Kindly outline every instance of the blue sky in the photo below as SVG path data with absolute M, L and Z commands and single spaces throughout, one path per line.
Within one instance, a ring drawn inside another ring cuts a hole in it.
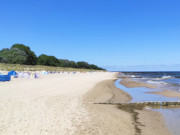
M 42 54 L 42 53 L 56 56 L 57 58 L 66 59 L 77 61 L 86 61 L 106 68 L 110 70 L 180 70 L 180 0 L 31 0 L 27 1 L 23 0 L 1 0 L 0 5 L 0 48 L 7 48 L 16 43 L 22 43 L 31 47 L 32 50 L 38 55 Z

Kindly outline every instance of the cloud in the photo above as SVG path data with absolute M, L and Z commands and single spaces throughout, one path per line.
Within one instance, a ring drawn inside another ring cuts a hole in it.
M 180 71 L 180 64 L 174 64 L 172 65 L 132 65 L 124 66 L 126 65 L 122 66 L 124 65 L 120 66 L 104 66 L 103 68 L 107 69 L 109 71 Z

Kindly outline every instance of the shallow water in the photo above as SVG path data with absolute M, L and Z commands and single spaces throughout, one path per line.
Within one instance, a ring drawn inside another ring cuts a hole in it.
M 180 92 L 180 72 L 175 71 L 171 72 L 170 71 L 168 72 L 123 72 L 119 75 L 122 76 L 126 76 L 134 79 L 135 80 L 140 81 L 151 84 L 157 85 L 159 88 L 160 89 L 166 89 L 178 92 Z
M 118 79 L 115 83 L 116 87 L 120 88 L 121 89 L 126 92 L 132 96 L 132 101 L 130 102 L 138 102 L 155 101 L 159 102 L 166 101 L 172 102 L 176 101 L 180 101 L 178 98 L 170 98 L 159 95 L 148 93 L 145 92 L 159 91 L 161 90 L 150 89 L 145 87 L 129 88 L 126 87 L 120 84 L 121 79 Z M 178 108 L 166 108 L 168 109 L 162 108 L 158 109 L 151 109 L 154 111 L 160 112 L 162 114 L 165 119 L 166 124 L 169 129 L 173 135 L 180 135 L 180 125 L 179 127 L 180 121 L 180 109 Z
M 128 88 L 124 86 L 119 83 L 121 80 L 122 79 L 118 79 L 115 83 L 116 87 L 117 87 L 123 90 L 132 96 L 132 101 L 130 102 L 146 102 L 150 101 L 154 102 L 152 101 L 159 102 L 173 102 L 180 101 L 178 98 L 173 98 L 165 97 L 161 95 L 159 95 L 148 93 L 146 92 L 152 92 L 159 91 L 161 90 L 152 89 L 144 87 Z
M 164 109 L 160 108 L 162 109 L 151 109 L 153 110 L 161 113 L 165 119 L 166 124 L 172 133 L 174 135 L 180 135 L 180 124 L 179 126 L 180 122 L 180 110 L 179 108 L 169 109 Z

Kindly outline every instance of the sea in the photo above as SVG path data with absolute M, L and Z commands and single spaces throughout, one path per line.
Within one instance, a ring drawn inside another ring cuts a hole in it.
M 132 80 L 144 82 L 145 83 L 157 85 L 159 89 L 166 90 L 170 90 L 178 92 L 180 92 L 180 71 L 169 71 L 163 72 L 165 71 L 161 72 L 163 71 L 159 71 L 155 72 L 121 72 L 121 76 L 125 75 L 132 78 L 134 79 Z
M 158 86 L 155 90 L 154 88 L 153 91 L 158 90 L 156 91 L 163 90 L 170 90 L 178 92 L 180 92 L 180 71 L 171 71 L 173 72 L 167 71 L 169 72 L 121 72 L 120 77 L 127 77 L 131 78 L 136 81 L 140 81 L 145 83 L 157 85 Z M 132 100 L 131 102 L 135 102 L 154 101 L 161 101 L 159 102 L 166 101 L 176 101 L 180 102 L 180 99 L 176 98 L 171 98 L 156 94 L 153 94 L 147 93 L 152 91 L 152 89 L 144 87 L 140 87 L 136 88 L 137 87 L 132 88 L 128 88 L 119 83 L 122 80 L 120 79 L 115 82 L 116 87 L 117 87 L 125 91 L 131 95 L 133 99 Z M 173 135 L 180 135 L 180 130 L 179 126 L 180 120 L 180 108 L 173 107 L 169 108 L 162 108 L 162 107 L 158 109 L 151 109 L 154 111 L 160 112 L 163 116 L 165 120 L 165 122 L 167 126 Z

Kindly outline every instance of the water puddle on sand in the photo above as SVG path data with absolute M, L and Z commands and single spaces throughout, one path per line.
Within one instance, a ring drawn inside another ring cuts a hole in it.
M 180 101 L 178 98 L 173 98 L 165 97 L 163 96 L 150 93 L 146 93 L 148 92 L 152 92 L 159 91 L 161 90 L 152 89 L 144 87 L 128 88 L 119 83 L 121 80 L 122 79 L 118 79 L 115 83 L 115 85 L 116 87 L 121 89 L 126 92 L 130 95 L 131 95 L 132 99 L 131 103 L 140 102 L 175 102 Z M 179 127 L 180 121 L 180 108 L 172 108 L 159 107 L 161 108 L 151 109 L 154 111 L 160 112 L 163 116 L 165 119 L 166 123 L 168 127 L 172 133 L 174 135 L 179 135 L 180 133 L 180 125 Z

